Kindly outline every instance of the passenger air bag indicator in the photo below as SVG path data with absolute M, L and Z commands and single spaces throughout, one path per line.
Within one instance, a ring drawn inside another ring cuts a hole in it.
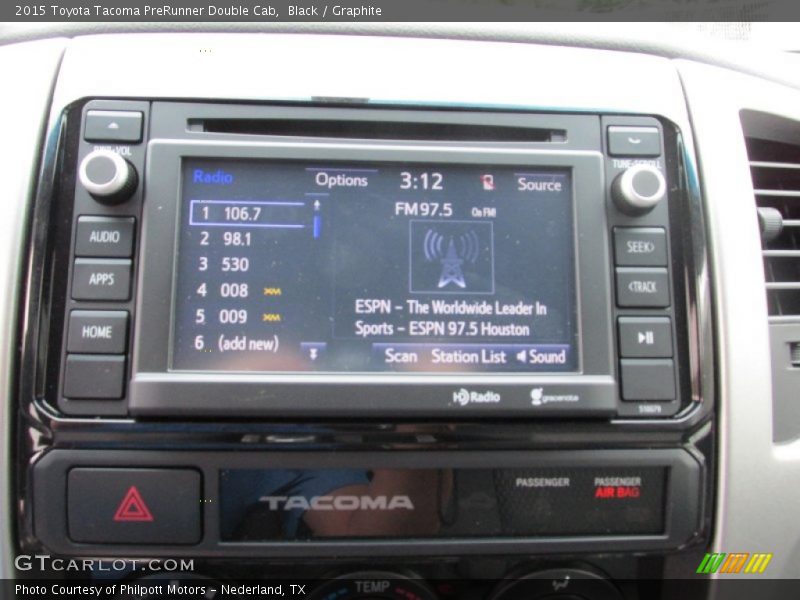
M 612 477 L 596 477 L 594 482 L 595 488 L 595 498 L 603 498 L 608 499 L 612 498 L 623 499 L 637 498 L 641 497 L 642 478 L 638 476 Z
M 665 468 L 583 468 L 511 470 L 502 472 L 496 479 L 504 522 L 508 530 L 522 533 L 555 535 L 616 533 L 623 534 L 656 534 L 663 530 L 663 498 L 665 491 Z

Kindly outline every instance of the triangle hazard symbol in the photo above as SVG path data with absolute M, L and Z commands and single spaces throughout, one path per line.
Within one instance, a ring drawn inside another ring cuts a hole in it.
M 136 486 L 131 486 L 125 495 L 116 512 L 113 520 L 116 522 L 152 522 L 154 519 L 145 502 L 139 492 Z

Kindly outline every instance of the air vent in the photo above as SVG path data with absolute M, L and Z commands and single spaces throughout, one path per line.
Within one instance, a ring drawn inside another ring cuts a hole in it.
M 746 141 L 761 231 L 769 314 L 775 316 L 800 315 L 800 137 L 797 144 L 749 136 Z
M 800 404 L 797 397 L 797 390 L 800 385 L 800 120 L 789 119 L 773 114 L 748 110 L 741 113 L 742 125 L 746 143 L 761 232 L 762 247 L 769 315 L 770 355 L 772 366 L 772 405 L 773 439 L 776 443 L 800 439 Z

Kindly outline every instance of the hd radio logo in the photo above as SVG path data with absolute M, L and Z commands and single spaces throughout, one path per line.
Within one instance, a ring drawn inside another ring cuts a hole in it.
M 696 573 L 701 574 L 763 574 L 773 557 L 773 553 L 707 553 L 697 569 Z

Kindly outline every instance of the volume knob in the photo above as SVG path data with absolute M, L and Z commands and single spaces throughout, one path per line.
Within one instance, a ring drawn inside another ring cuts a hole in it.
M 101 203 L 111 205 L 122 203 L 128 199 L 136 189 L 138 178 L 135 168 L 126 160 L 116 153 L 108 150 L 94 150 L 81 161 L 79 168 L 79 181 L 94 199 Z
M 631 215 L 643 214 L 652 210 L 665 195 L 666 191 L 666 182 L 662 173 L 656 168 L 649 165 L 642 164 L 632 166 L 617 176 L 612 185 L 612 196 L 619 210 Z

